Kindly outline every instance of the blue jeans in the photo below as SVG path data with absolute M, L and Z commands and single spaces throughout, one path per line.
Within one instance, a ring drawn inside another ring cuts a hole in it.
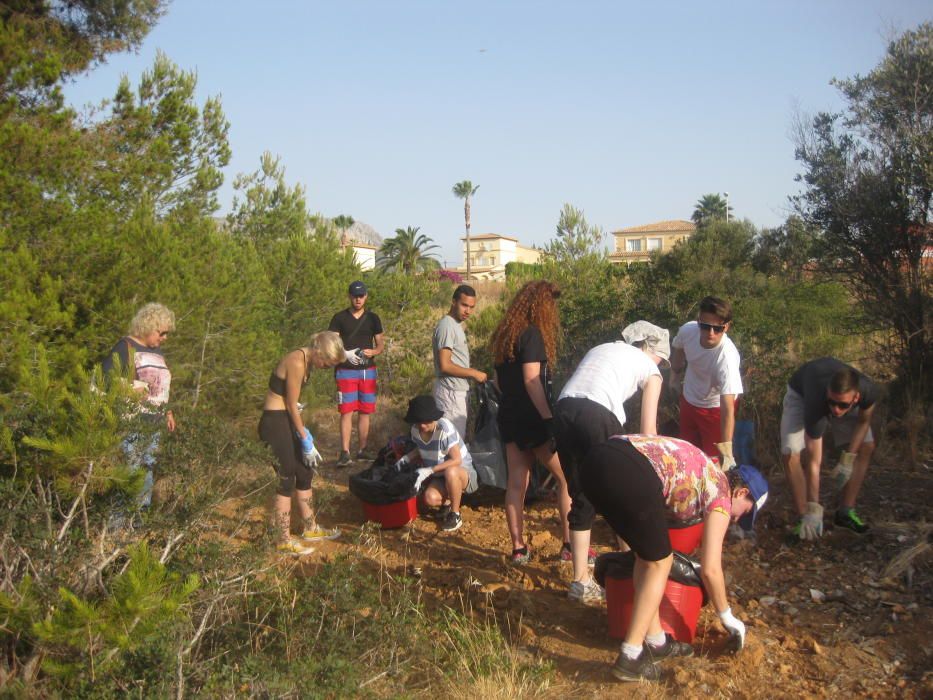
M 137 509 L 148 508 L 151 504 L 153 485 L 153 470 L 156 460 L 156 455 L 160 442 L 161 433 L 157 430 L 151 434 L 139 433 L 131 433 L 123 440 L 122 447 L 131 471 L 136 471 L 145 467 L 146 472 L 143 487 L 137 498 Z

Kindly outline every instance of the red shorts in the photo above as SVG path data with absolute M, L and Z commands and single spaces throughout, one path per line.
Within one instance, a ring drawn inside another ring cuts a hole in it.
M 377 372 L 375 367 L 369 367 L 365 369 L 337 369 L 335 372 L 337 387 L 338 412 L 342 414 L 357 412 L 364 414 L 372 414 L 375 410 L 377 383 Z
M 680 430 L 679 437 L 693 444 L 698 447 L 709 456 L 718 458 L 719 454 L 715 444 L 721 441 L 721 412 L 720 407 L 710 408 L 702 408 L 694 406 L 680 396 Z

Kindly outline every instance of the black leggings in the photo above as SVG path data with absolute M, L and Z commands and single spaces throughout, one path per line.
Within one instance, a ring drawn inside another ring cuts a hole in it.
M 672 551 L 667 528 L 667 509 L 662 490 L 662 483 L 649 460 L 626 440 L 612 439 L 594 447 L 580 465 L 580 476 L 584 492 L 600 515 L 604 517 L 616 534 L 623 538 L 640 558 L 649 561 L 658 561 L 667 557 Z
M 259 437 L 271 447 L 276 459 L 275 470 L 279 478 L 277 494 L 289 498 L 296 489 L 302 491 L 311 489 L 313 471 L 304 465 L 300 441 L 296 437 L 286 410 L 264 410 L 259 425 Z
M 580 465 L 593 447 L 604 442 L 613 435 L 622 433 L 623 429 L 615 415 L 602 405 L 585 398 L 568 397 L 559 400 L 555 408 L 555 420 L 557 431 L 557 446 L 561 466 L 568 484 L 568 490 L 572 503 L 568 517 L 569 529 L 573 531 L 586 531 L 591 529 L 595 516 L 595 510 L 585 494 L 581 484 L 579 472 Z

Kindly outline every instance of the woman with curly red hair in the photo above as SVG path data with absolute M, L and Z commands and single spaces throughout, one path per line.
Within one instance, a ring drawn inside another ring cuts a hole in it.
M 512 544 L 511 563 L 524 565 L 531 556 L 523 537 L 523 505 L 532 466 L 536 457 L 554 476 L 558 485 L 558 505 L 561 518 L 562 540 L 569 550 L 569 527 L 567 518 L 571 503 L 566 481 L 552 441 L 549 367 L 554 365 L 560 328 L 557 305 L 560 292 L 556 285 L 548 281 L 539 280 L 526 283 L 515 296 L 495 332 L 491 344 L 496 372 L 496 382 L 502 392 L 498 420 L 501 439 L 505 445 L 509 469 L 505 503 L 507 520 Z

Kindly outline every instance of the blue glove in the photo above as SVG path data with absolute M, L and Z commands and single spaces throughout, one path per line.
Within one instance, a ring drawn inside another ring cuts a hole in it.
M 312 435 L 307 428 L 303 428 L 303 432 L 296 431 L 296 435 L 301 442 L 303 461 L 306 467 L 313 469 L 320 465 L 323 461 L 322 457 L 315 447 Z

